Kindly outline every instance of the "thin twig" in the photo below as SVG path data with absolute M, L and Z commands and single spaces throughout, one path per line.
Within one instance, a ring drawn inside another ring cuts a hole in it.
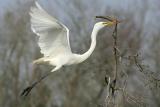
M 120 21 L 113 17 L 109 16 L 95 16 L 95 18 L 98 18 L 107 20 L 111 22 L 121 23 L 123 21 Z
M 115 65 L 115 71 L 114 78 L 115 82 L 117 78 L 118 66 L 118 60 L 117 55 L 118 57 L 117 52 L 117 23 L 116 23 L 114 31 L 112 35 L 112 36 L 114 40 L 114 42 L 113 46 L 114 50 L 112 51 L 114 51 Z

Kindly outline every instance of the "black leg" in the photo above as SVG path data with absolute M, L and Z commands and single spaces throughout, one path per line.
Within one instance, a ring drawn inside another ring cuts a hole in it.
M 37 81 L 35 82 L 31 85 L 24 89 L 22 93 L 21 92 L 21 96 L 27 96 L 35 86 L 48 76 L 49 76 L 51 72 L 48 73 L 42 77 Z

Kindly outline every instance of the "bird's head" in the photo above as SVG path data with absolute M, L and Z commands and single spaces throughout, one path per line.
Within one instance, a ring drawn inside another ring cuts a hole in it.
M 100 22 L 96 23 L 97 26 L 108 27 L 115 25 L 116 23 L 109 21 L 105 21 L 107 22 Z
M 107 20 L 105 21 L 96 23 L 96 26 L 101 27 L 102 27 L 102 28 L 107 26 L 108 27 L 115 25 L 122 22 L 123 21 L 120 21 L 117 19 L 113 17 L 109 16 L 97 16 L 94 18 L 99 19 Z
M 116 23 L 109 21 L 105 21 L 107 22 L 98 22 L 95 24 L 95 28 L 96 27 L 100 29 L 104 28 L 105 27 L 109 27 L 115 25 Z

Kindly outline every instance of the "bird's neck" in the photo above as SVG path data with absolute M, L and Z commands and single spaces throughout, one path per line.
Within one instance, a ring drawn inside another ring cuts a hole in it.
M 91 44 L 89 50 L 83 54 L 79 56 L 80 58 L 80 62 L 83 62 L 85 60 L 91 55 L 95 48 L 96 44 L 96 37 L 98 33 L 99 29 L 98 29 L 94 26 L 91 36 Z

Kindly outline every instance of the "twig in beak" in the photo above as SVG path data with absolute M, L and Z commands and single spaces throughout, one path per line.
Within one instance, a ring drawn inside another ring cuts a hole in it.
M 115 23 L 119 23 L 123 21 L 120 21 L 115 18 L 108 16 L 96 16 L 96 18 L 104 19 Z

